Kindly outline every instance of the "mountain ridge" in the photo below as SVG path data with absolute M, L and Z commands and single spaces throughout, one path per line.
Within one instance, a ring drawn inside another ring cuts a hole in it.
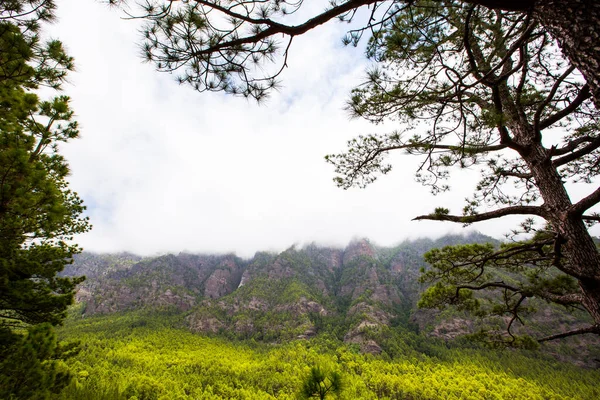
M 475 232 L 468 235 L 448 235 L 438 239 L 421 239 L 405 241 L 394 247 L 379 247 L 364 239 L 354 240 L 343 248 L 325 247 L 312 243 L 300 248 L 293 246 L 279 253 L 258 251 L 251 259 L 243 259 L 232 254 L 216 255 L 182 253 L 150 257 L 141 257 L 126 253 L 103 255 L 84 253 L 76 257 L 73 264 L 63 271 L 66 275 L 86 274 L 89 279 L 80 286 L 77 296 L 82 316 L 156 308 L 172 308 L 183 314 L 185 323 L 190 330 L 197 333 L 274 342 L 304 339 L 325 333 L 342 342 L 357 345 L 362 351 L 376 354 L 393 351 L 389 345 L 391 337 L 406 329 L 446 341 L 474 332 L 480 327 L 480 322 L 469 316 L 451 311 L 420 310 L 415 306 L 424 287 L 417 279 L 425 265 L 423 254 L 432 248 L 468 243 L 500 242 Z M 561 314 L 561 323 L 576 324 L 582 315 Z M 541 329 L 557 321 L 544 320 L 542 312 L 542 320 L 533 320 L 533 328 Z M 576 345 L 578 352 L 588 352 L 589 340 Z

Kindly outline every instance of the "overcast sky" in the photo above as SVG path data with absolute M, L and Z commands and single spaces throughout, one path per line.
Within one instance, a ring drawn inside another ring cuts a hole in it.
M 333 168 L 324 162 L 323 155 L 344 151 L 346 141 L 359 134 L 401 128 L 393 125 L 377 127 L 360 120 L 350 120 L 343 107 L 351 89 L 362 81 L 368 64 L 361 50 L 342 46 L 345 24 L 331 23 L 294 41 L 281 89 L 262 104 L 217 93 L 198 93 L 176 83 L 173 76 L 155 71 L 152 65 L 141 62 L 137 22 L 121 20 L 122 14 L 93 0 L 58 0 L 58 22 L 47 31 L 62 41 L 76 61 L 77 71 L 70 75 L 70 84 L 65 86 L 81 127 L 81 138 L 63 147 L 72 169 L 71 186 L 85 201 L 94 230 L 76 239 L 87 251 L 129 251 L 141 254 L 187 251 L 219 253 L 232 251 L 241 256 L 252 256 L 256 250 L 282 250 L 294 244 L 312 243 L 344 245 L 355 237 L 366 237 L 380 245 L 393 245 L 405 239 L 463 231 L 459 224 L 410 221 L 414 216 L 428 213 L 443 205 L 458 214 L 473 189 L 477 171 L 462 172 L 454 182 L 452 193 L 434 197 L 413 179 L 417 160 L 400 154 L 393 156 L 394 171 L 365 189 L 340 190 L 333 184 Z M 471 226 L 481 232 L 499 237 L 514 226 L 514 220 Z

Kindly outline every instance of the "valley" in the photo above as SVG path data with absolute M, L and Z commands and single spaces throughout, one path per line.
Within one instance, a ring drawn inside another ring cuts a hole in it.
M 599 395 L 596 383 L 600 377 L 596 359 L 600 358 L 600 346 L 595 336 L 571 338 L 544 344 L 533 350 L 492 348 L 469 337 L 491 322 L 454 309 L 430 310 L 417 308 L 419 296 L 426 286 L 418 281 L 424 264 L 423 254 L 432 248 L 463 243 L 487 243 L 491 238 L 475 233 L 465 236 L 447 236 L 436 240 L 424 239 L 404 242 L 393 248 L 380 248 L 362 238 L 341 249 L 310 245 L 299 248 L 292 247 L 280 253 L 259 252 L 249 260 L 230 255 L 203 255 L 185 254 L 141 257 L 130 254 L 103 254 L 83 253 L 62 273 L 73 276 L 86 275 L 65 325 L 57 331 L 62 340 L 81 342 L 81 353 L 66 362 L 77 377 L 59 398 L 116 399 L 248 399 L 297 398 L 313 366 L 341 374 L 345 385 L 337 398 L 352 399 L 596 399 Z M 534 335 L 561 324 L 577 324 L 586 322 L 584 313 L 553 309 L 545 312 L 542 304 L 539 312 L 531 317 L 521 329 Z

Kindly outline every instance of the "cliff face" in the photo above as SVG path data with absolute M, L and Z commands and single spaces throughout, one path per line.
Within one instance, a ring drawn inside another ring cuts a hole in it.
M 423 254 L 431 248 L 468 242 L 485 242 L 493 239 L 476 234 L 468 237 L 448 236 L 435 241 L 427 239 L 403 243 L 393 248 L 378 248 L 365 239 L 352 242 L 344 249 L 308 245 L 301 249 L 291 248 L 278 254 L 259 251 L 251 260 L 243 260 L 233 255 L 196 255 L 183 253 L 152 258 L 142 258 L 130 254 L 100 255 L 85 253 L 76 257 L 75 262 L 64 271 L 66 275 L 87 275 L 88 279 L 80 286 L 77 298 L 83 305 L 83 314 L 107 313 L 145 308 L 174 308 L 186 313 L 185 319 L 191 331 L 268 341 L 277 341 L 306 338 L 325 332 L 347 342 L 358 345 L 363 351 L 378 353 L 382 351 L 384 337 L 391 327 L 402 325 L 438 338 L 449 339 L 478 330 L 478 324 L 466 315 L 417 309 L 416 304 L 423 287 L 417 280 L 424 265 Z M 543 329 L 556 323 L 551 312 L 545 321 L 541 312 L 541 319 L 533 321 L 533 326 Z M 571 325 L 573 316 L 565 314 Z M 585 344 L 577 351 L 584 351 Z
M 86 275 L 87 279 L 80 287 L 76 299 L 85 304 L 84 313 L 89 314 L 117 312 L 141 308 L 174 306 L 183 311 L 188 310 L 197 304 L 198 300 L 205 297 L 212 298 L 220 297 L 233 291 L 239 283 L 244 262 L 240 259 L 232 255 L 221 256 L 181 254 L 142 259 L 123 255 L 97 255 L 85 253 L 76 257 L 73 264 L 67 267 L 63 273 L 67 275 Z M 109 261 L 116 262 L 116 266 L 100 271 Z
M 137 257 L 129 254 L 107 255 L 82 254 L 63 272 L 68 275 L 87 275 L 88 279 L 80 286 L 77 298 L 84 306 L 85 315 L 123 311 L 143 308 L 174 307 L 187 313 L 186 320 L 192 330 L 207 333 L 220 333 L 241 338 L 250 337 L 266 340 L 280 340 L 311 337 L 322 331 L 332 330 L 338 338 L 360 345 L 365 351 L 380 352 L 378 344 L 367 337 L 369 332 L 388 325 L 401 314 L 408 315 L 416 303 L 419 285 L 416 281 L 417 272 L 422 265 L 422 253 L 432 247 L 435 242 L 419 243 L 417 251 L 412 243 L 405 243 L 393 249 L 376 248 L 367 239 L 353 241 L 344 249 L 322 247 L 312 244 L 301 249 L 291 248 L 279 254 L 260 252 L 248 261 L 231 255 L 203 255 L 181 254 L 147 258 Z

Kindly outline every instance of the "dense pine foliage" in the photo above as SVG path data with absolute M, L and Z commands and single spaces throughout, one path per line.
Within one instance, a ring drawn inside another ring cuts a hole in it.
M 73 316 L 60 331 L 61 339 L 82 341 L 84 351 L 67 362 L 78 378 L 61 394 L 60 399 L 254 399 L 294 399 L 299 396 L 312 368 L 317 367 L 327 374 L 340 374 L 342 382 L 341 399 L 597 399 L 600 395 L 597 383 L 600 379 L 600 371 L 585 370 L 541 358 L 539 354 L 513 350 L 497 351 L 451 347 L 439 342 L 423 341 L 415 334 L 397 329 L 394 350 L 377 356 L 361 354 L 356 346 L 346 345 L 328 335 L 276 345 L 257 343 L 253 341 L 233 341 L 193 334 L 182 328 L 183 322 L 180 313 L 166 313 L 134 312 L 87 318 Z

